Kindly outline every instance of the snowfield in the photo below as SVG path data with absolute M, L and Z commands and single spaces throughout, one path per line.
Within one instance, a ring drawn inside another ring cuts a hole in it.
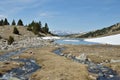
M 104 44 L 119 45 L 120 45 L 120 34 L 116 34 L 118 35 L 113 35 L 109 36 L 96 38 L 84 39 L 84 41 L 93 42 Z

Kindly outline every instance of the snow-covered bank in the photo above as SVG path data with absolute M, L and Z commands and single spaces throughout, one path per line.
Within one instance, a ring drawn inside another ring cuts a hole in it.
M 92 42 L 100 43 L 103 44 L 107 44 L 116 45 L 120 45 L 120 34 L 116 34 L 118 35 L 113 35 L 104 37 L 94 38 L 89 39 L 85 39 L 85 41 Z
M 60 39 L 60 37 L 54 36 L 50 36 L 48 37 L 42 37 L 42 39 L 49 40 Z

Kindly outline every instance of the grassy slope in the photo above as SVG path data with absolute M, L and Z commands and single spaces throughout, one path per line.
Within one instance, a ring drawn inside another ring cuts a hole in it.
M 115 34 L 120 34 L 120 23 L 116 23 L 118 24 L 115 24 L 111 26 L 101 29 L 89 32 L 81 34 L 74 35 L 70 35 L 69 37 L 73 37 L 82 38 L 95 37 L 100 37 L 107 36 Z
M 15 40 L 18 40 L 23 39 L 27 37 L 31 37 L 36 36 L 34 34 L 26 29 L 26 27 L 21 26 L 17 26 L 17 27 L 19 31 L 20 35 L 13 34 L 13 28 L 16 26 L 0 26 L 0 34 L 3 38 L 8 39 L 9 36 L 13 36 Z

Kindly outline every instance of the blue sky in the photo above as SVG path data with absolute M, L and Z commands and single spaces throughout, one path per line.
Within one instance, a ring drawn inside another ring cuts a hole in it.
M 51 30 L 60 30 L 65 31 L 80 32 L 84 32 L 92 30 L 101 29 L 99 28 L 107 27 L 113 24 L 120 22 L 120 9 L 119 11 L 120 5 L 120 0 L 0 0 L 0 19 L 6 17 L 11 22 L 14 18 L 17 22 L 18 19 L 22 19 L 24 22 L 24 24 L 30 23 L 32 20 L 39 21 L 40 21 L 44 24 L 46 22 L 47 22 Z

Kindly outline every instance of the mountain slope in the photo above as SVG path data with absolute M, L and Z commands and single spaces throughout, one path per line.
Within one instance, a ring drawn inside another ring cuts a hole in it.
M 20 34 L 18 35 L 13 33 L 13 30 L 15 26 L 11 26 L 8 25 L 4 26 L 0 26 L 0 37 L 2 37 L 4 39 L 8 39 L 10 35 L 11 36 L 14 37 L 15 41 L 17 41 L 25 39 L 29 37 L 30 38 L 38 36 L 39 35 L 35 35 L 32 31 L 27 30 L 27 27 L 21 26 L 16 26 Z M 45 33 L 41 33 L 40 31 L 40 35 L 47 36 L 51 36 L 51 34 Z
M 20 26 L 16 26 L 20 34 L 20 35 L 13 34 L 13 32 L 14 26 L 0 26 L 0 36 L 5 39 L 8 39 L 10 37 L 8 36 L 13 36 L 15 40 L 19 40 L 23 39 L 27 37 L 32 37 L 37 36 L 35 34 L 30 31 L 27 30 L 26 27 Z
M 115 34 L 119 34 L 120 32 L 120 23 L 119 23 L 112 25 L 112 26 L 101 29 L 94 31 L 89 32 L 84 34 L 78 37 L 81 38 L 86 38 L 93 37 L 106 36 Z

